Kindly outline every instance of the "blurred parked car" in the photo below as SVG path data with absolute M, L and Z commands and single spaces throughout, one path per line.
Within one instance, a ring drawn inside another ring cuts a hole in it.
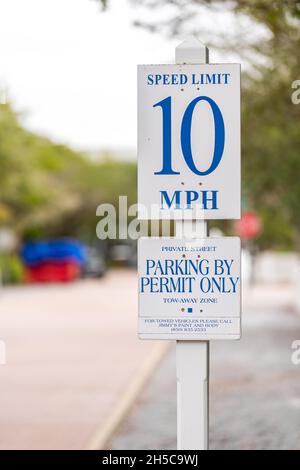
M 137 256 L 136 243 L 134 242 L 132 243 L 121 243 L 115 244 L 110 247 L 109 256 L 113 264 L 121 265 L 136 268 L 137 264 Z
M 93 246 L 86 247 L 86 261 L 84 267 L 83 275 L 86 277 L 94 277 L 98 278 L 102 277 L 105 273 L 107 269 L 107 265 L 104 252 L 100 250 Z

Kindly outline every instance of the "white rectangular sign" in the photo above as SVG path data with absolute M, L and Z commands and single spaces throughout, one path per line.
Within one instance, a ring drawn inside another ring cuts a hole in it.
M 174 218 L 233 219 L 240 218 L 240 64 L 194 64 L 192 65 L 139 65 L 138 70 L 138 200 L 140 205 L 139 212 L 140 219 Z
M 240 239 L 236 237 L 224 237 L 183 240 L 172 238 L 141 238 L 138 243 L 139 301 L 139 337 L 145 339 L 180 339 L 185 340 L 240 339 Z

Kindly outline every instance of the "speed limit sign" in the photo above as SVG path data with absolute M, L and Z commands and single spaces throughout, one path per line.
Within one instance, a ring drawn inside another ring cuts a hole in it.
M 185 64 L 183 65 L 139 65 L 138 70 L 138 156 L 139 160 L 138 181 L 138 200 L 140 208 L 139 217 L 143 219 L 151 219 L 151 209 L 156 208 L 156 218 L 193 219 L 240 219 L 240 64 Z

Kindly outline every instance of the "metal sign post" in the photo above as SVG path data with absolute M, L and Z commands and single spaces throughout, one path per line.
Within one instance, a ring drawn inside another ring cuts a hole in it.
M 176 339 L 177 385 L 177 418 L 178 450 L 208 450 L 209 386 L 209 340 L 239 339 L 241 334 L 240 309 L 240 240 L 235 237 L 208 238 L 207 219 L 239 219 L 240 213 L 240 64 L 208 64 L 208 49 L 194 37 L 176 47 L 176 64 L 140 65 L 138 71 L 138 181 L 139 219 L 173 219 L 175 223 L 175 237 L 161 237 L 141 238 L 138 243 L 139 299 L 139 338 L 144 339 Z M 152 215 L 153 206 L 156 212 Z
M 208 450 L 209 444 L 209 356 L 210 350 L 209 345 L 209 341 L 186 341 L 178 340 L 176 343 L 176 367 L 177 389 L 177 446 L 178 450 Z M 175 53 L 175 60 L 177 64 L 190 63 L 209 63 L 209 51 L 207 47 L 195 39 L 184 42 L 177 47 Z M 185 236 L 194 236 L 192 221 L 175 221 L 175 234 L 184 232 Z M 208 231 L 207 222 L 204 220 L 197 223 L 198 232 L 197 235 L 200 239 L 208 236 Z M 183 229 L 180 224 L 185 224 Z

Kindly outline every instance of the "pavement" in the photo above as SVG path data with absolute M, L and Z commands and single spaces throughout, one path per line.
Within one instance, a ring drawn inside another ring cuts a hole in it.
M 176 449 L 176 393 L 174 344 L 162 341 L 139 341 L 136 334 L 137 312 L 137 283 L 136 272 L 132 270 L 112 270 L 102 280 L 85 280 L 73 284 L 11 287 L 2 289 L 0 293 L 0 338 L 6 345 L 6 365 L 0 365 L 0 449 L 68 449 L 101 448 L 106 441 L 106 448 L 121 449 Z M 243 339 L 238 342 L 211 342 L 210 448 L 225 449 L 300 449 L 300 366 L 291 363 L 292 341 L 300 338 L 300 317 L 294 311 L 293 289 L 288 285 L 262 285 L 246 291 L 244 296 Z M 162 359 L 166 347 L 170 348 Z
M 294 365 L 291 358 L 293 352 L 292 342 L 300 338 L 300 317 L 294 310 L 294 289 L 288 285 L 260 285 L 245 291 L 243 297 L 243 337 L 241 341 L 229 341 L 211 342 L 210 399 L 210 449 L 253 450 L 300 449 L 300 365 Z M 109 449 L 176 449 L 176 390 L 175 367 L 175 346 L 173 346 L 162 362 L 129 414 L 108 444 Z
M 110 430 L 112 416 L 115 425 L 128 405 L 126 396 L 132 399 L 144 380 L 136 380 L 145 369 L 150 373 L 153 356 L 157 361 L 157 343 L 139 341 L 136 334 L 137 322 L 137 283 L 136 272 L 132 270 L 115 270 L 108 273 L 103 279 L 79 281 L 73 284 L 10 287 L 0 290 L 0 339 L 6 343 L 6 365 L 0 365 L 0 449 L 75 449 L 92 448 L 101 444 L 104 429 Z

